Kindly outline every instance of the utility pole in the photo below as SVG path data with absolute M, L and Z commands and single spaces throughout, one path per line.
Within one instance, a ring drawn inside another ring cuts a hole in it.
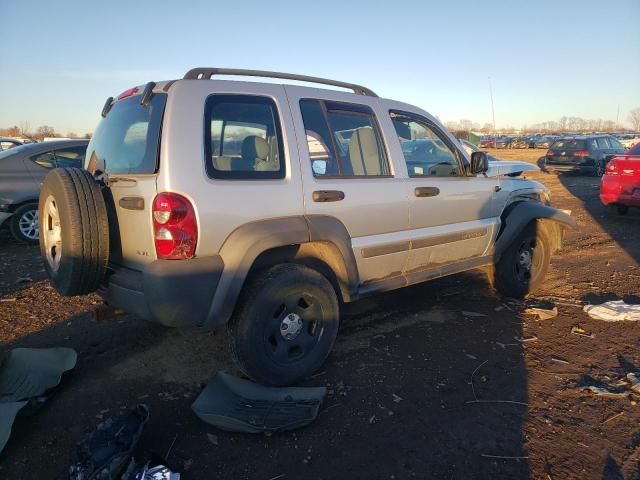
M 618 104 L 617 109 L 616 124 L 615 129 L 618 130 L 619 130 L 619 120 L 620 104 Z
M 496 129 L 495 114 L 493 97 L 492 90 L 491 77 L 488 77 L 489 82 L 490 96 L 492 112 L 493 125 L 494 135 L 495 136 Z

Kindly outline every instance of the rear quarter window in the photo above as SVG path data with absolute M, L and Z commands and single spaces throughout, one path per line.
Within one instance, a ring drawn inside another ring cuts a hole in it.
M 162 119 L 167 98 L 166 94 L 154 94 L 147 106 L 140 105 L 140 96 L 135 96 L 116 102 L 106 116 L 99 124 L 87 149 L 88 170 L 93 171 L 98 169 L 115 174 L 142 174 L 155 173 L 157 169 L 161 129 Z

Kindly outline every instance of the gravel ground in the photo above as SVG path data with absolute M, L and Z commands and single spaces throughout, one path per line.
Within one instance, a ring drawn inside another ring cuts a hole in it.
M 330 392 L 316 421 L 302 430 L 273 436 L 224 433 L 199 421 L 189 407 L 209 377 L 219 370 L 238 373 L 227 359 L 225 331 L 169 330 L 127 315 L 104 320 L 93 314 L 99 306 L 99 297 L 60 298 L 47 283 L 36 248 L 16 244 L 5 230 L 0 233 L 0 341 L 3 348 L 65 346 L 78 350 L 78 364 L 35 415 L 17 418 L 9 444 L 0 456 L 0 479 L 64 478 L 76 444 L 101 419 L 142 401 L 150 406 L 151 416 L 136 453 L 139 459 L 152 452 L 168 456 L 169 464 L 187 479 L 393 479 L 416 478 L 461 479 L 597 479 L 640 478 L 640 396 L 630 394 L 615 398 L 598 397 L 577 387 L 588 382 L 615 381 L 640 365 L 640 328 L 636 322 L 611 323 L 589 319 L 581 305 L 619 298 L 640 304 L 640 211 L 618 216 L 599 204 L 597 178 L 536 173 L 530 175 L 549 186 L 555 207 L 572 210 L 579 223 L 553 261 L 544 286 L 527 303 L 558 307 L 558 318 L 544 321 L 523 313 L 525 305 L 509 303 L 497 296 L 480 272 L 470 272 L 366 299 L 346 307 L 336 348 L 323 369 L 304 384 L 329 386 Z M 499 150 L 497 156 L 534 162 L 543 150 Z M 573 326 L 579 326 L 592 337 L 571 334 Z M 461 312 L 481 312 L 485 317 L 465 315 Z

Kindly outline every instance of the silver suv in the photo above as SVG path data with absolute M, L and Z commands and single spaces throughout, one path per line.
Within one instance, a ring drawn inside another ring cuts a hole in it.
M 106 101 L 101 121 L 87 149 L 85 169 L 57 168 L 47 175 L 40 197 L 41 249 L 52 284 L 63 295 L 81 295 L 97 290 L 107 303 L 166 326 L 228 326 L 232 353 L 245 374 L 260 382 L 275 385 L 292 384 L 319 368 L 331 351 L 339 327 L 340 305 L 373 294 L 476 268 L 486 268 L 500 293 L 522 298 L 542 282 L 552 254 L 560 247 L 563 231 L 575 223 L 568 213 L 550 207 L 546 188 L 540 183 L 507 175 L 538 168 L 521 162 L 488 162 L 484 152 L 465 153 L 458 141 L 431 115 L 415 106 L 380 98 L 366 87 L 319 78 L 262 71 L 196 68 L 181 79 L 138 86 Z M 354 93 L 290 85 L 211 79 L 218 74 L 281 78 L 344 87 Z

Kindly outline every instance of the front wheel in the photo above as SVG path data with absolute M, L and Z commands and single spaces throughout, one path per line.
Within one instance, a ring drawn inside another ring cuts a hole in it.
M 323 364 L 333 347 L 339 327 L 339 306 L 336 293 L 330 282 L 316 270 L 298 264 L 281 264 L 253 275 L 249 278 L 239 302 L 238 308 L 229 325 L 229 339 L 232 356 L 243 372 L 252 379 L 263 384 L 280 386 L 292 384 L 310 375 Z
M 12 235 L 19 241 L 30 244 L 37 244 L 39 240 L 38 203 L 29 203 L 19 207 L 11 217 L 10 228 Z
M 543 281 L 550 263 L 551 245 L 547 232 L 539 222 L 534 221 L 529 224 L 514 240 L 502 255 L 495 267 L 494 274 L 494 285 L 499 292 L 506 296 L 521 299 L 536 289 Z

